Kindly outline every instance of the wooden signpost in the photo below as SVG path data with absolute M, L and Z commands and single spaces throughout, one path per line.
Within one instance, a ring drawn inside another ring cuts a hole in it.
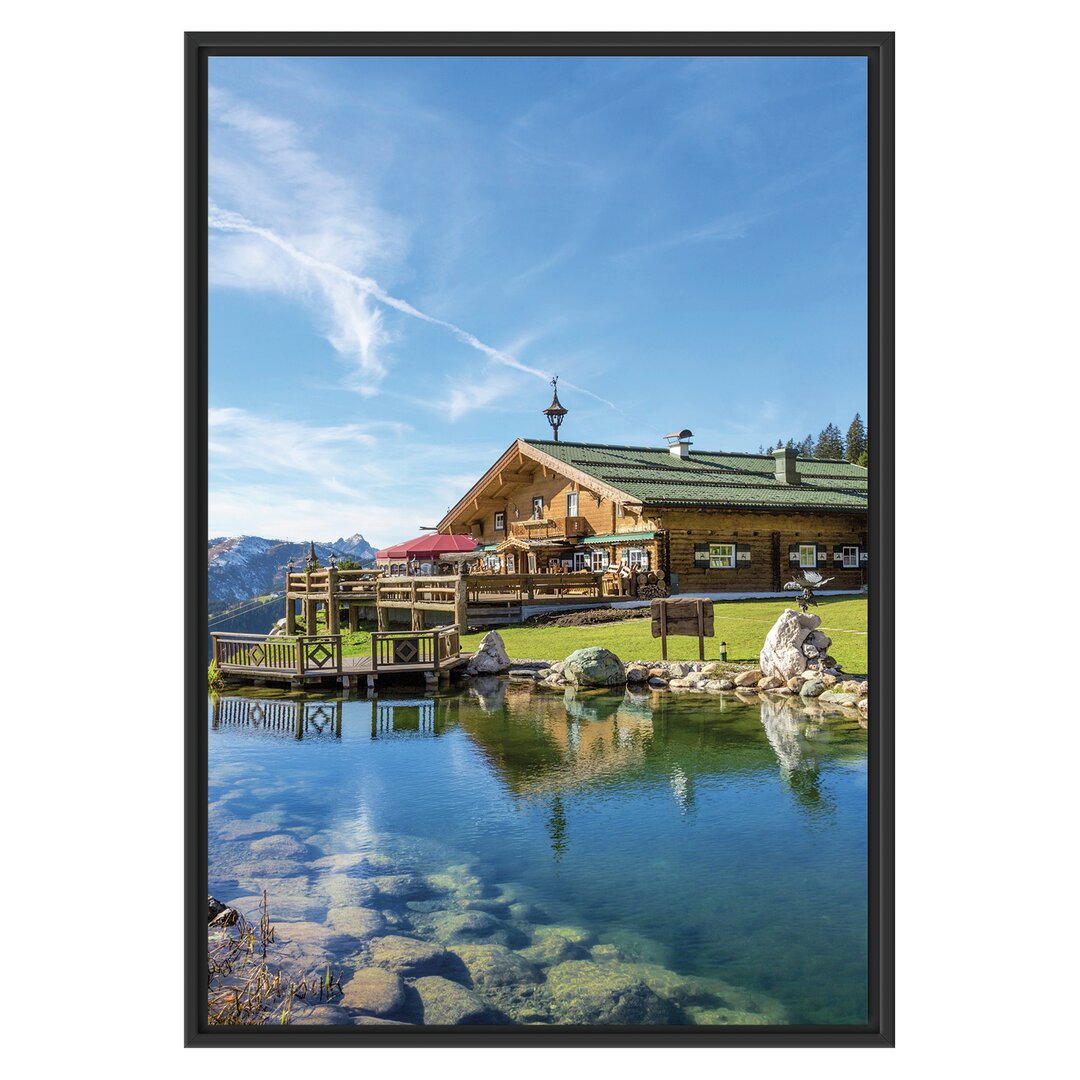
M 652 624 L 652 636 L 661 638 L 663 659 L 667 660 L 667 635 L 696 636 L 699 641 L 699 659 L 705 660 L 704 637 L 714 637 L 713 606 L 711 600 L 688 598 L 657 598 L 652 600 L 651 608 Z

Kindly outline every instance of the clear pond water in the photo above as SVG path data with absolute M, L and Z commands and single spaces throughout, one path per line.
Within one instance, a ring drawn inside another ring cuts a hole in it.
M 789 700 L 747 703 L 733 696 L 552 692 L 511 681 L 489 680 L 438 695 L 337 699 L 257 691 L 213 697 L 209 703 L 209 890 L 249 911 L 264 888 L 284 952 L 292 964 L 340 969 L 345 980 L 373 961 L 371 927 L 350 930 L 343 918 L 360 907 L 374 912 L 379 933 L 443 943 L 457 966 L 441 973 L 463 984 L 502 1022 L 560 1023 L 598 1022 L 864 1024 L 867 1018 L 867 735 L 855 718 L 809 716 Z M 422 1003 L 407 977 L 409 998 L 396 1018 L 417 1023 L 446 1014 Z M 347 999 L 300 1022 L 348 1022 L 357 1014 Z M 502 978 L 490 974 L 496 960 L 511 973 Z M 620 980 L 638 990 L 620 995 Z

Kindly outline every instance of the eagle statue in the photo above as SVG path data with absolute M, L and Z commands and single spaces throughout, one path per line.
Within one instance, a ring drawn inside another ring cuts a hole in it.
M 788 590 L 802 590 L 797 602 L 801 611 L 806 614 L 809 605 L 818 606 L 813 594 L 815 589 L 820 589 L 834 578 L 824 578 L 814 570 L 806 570 L 801 575 L 784 584 L 783 589 Z

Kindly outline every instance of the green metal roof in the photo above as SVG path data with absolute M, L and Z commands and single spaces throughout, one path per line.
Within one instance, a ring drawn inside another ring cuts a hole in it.
M 655 531 L 639 531 L 635 532 L 630 532 L 586 537 L 582 542 L 585 544 L 598 544 L 630 541 L 647 540 L 655 538 Z
M 498 545 L 494 543 L 483 545 L 477 550 L 482 551 L 495 551 Z
M 685 460 L 661 447 L 638 447 L 527 439 L 525 443 L 623 492 L 644 504 L 709 508 L 824 509 L 843 511 L 866 511 L 868 503 L 867 469 L 835 459 L 797 458 L 797 466 L 800 482 L 793 486 L 776 481 L 774 456 L 693 450 Z

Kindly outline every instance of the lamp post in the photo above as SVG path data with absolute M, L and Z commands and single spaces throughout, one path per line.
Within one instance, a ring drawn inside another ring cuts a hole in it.
M 551 405 L 543 411 L 553 431 L 554 437 L 554 441 L 558 441 L 559 435 L 558 436 L 559 429 L 568 410 L 560 404 L 557 394 L 557 381 L 558 377 L 557 375 L 552 378 L 551 383 L 553 387 L 553 399 Z

